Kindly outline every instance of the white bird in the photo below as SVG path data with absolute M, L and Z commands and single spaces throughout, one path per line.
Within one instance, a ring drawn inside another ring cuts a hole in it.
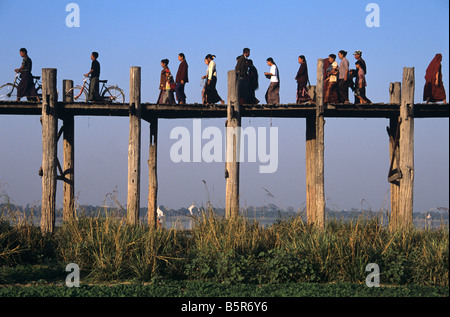
M 158 206 L 157 213 L 157 218 L 162 218 L 164 217 L 164 213 L 160 208 L 160 206 Z
M 188 209 L 191 215 L 193 215 L 193 211 L 191 211 L 195 208 L 196 208 L 195 202 L 192 203 L 192 204 Z
M 432 217 L 430 213 L 428 213 L 426 217 L 426 227 L 430 229 L 432 228 Z

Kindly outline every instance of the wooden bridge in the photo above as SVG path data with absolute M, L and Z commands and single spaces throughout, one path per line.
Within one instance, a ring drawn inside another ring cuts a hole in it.
M 157 161 L 158 119 L 191 118 L 226 118 L 226 126 L 232 128 L 241 127 L 241 117 L 261 117 L 306 118 L 306 205 L 308 222 L 322 228 L 325 222 L 324 161 L 324 126 L 326 117 L 343 118 L 390 118 L 390 124 L 387 128 L 390 151 L 390 169 L 386 173 L 386 178 L 391 184 L 391 207 L 390 228 L 397 229 L 412 226 L 414 171 L 414 118 L 430 118 L 449 117 L 449 104 L 414 104 L 415 79 L 414 68 L 404 68 L 402 82 L 389 83 L 390 103 L 354 104 L 323 104 L 323 60 L 319 58 L 317 68 L 317 86 L 312 86 L 316 104 L 258 105 L 240 105 L 237 95 L 237 84 L 235 71 L 228 71 L 228 98 L 227 105 L 204 105 L 200 104 L 178 105 L 164 105 L 141 103 L 141 67 L 130 67 L 130 95 L 128 104 L 84 103 L 74 102 L 72 95 L 65 93 L 73 87 L 73 80 L 63 80 L 63 100 L 58 102 L 57 89 L 57 69 L 46 68 L 42 70 L 42 103 L 18 102 L 0 102 L 0 115 L 41 115 L 43 146 L 43 158 L 40 174 L 42 178 L 42 195 L 41 228 L 42 232 L 53 232 L 55 225 L 56 181 L 63 180 L 63 217 L 66 221 L 75 215 L 74 201 L 74 155 L 75 151 L 74 132 L 76 116 L 126 116 L 130 118 L 128 164 L 127 223 L 136 224 L 139 218 L 140 200 L 141 124 L 143 120 L 150 124 L 148 209 L 148 224 L 156 227 L 157 195 L 158 186 L 157 177 Z M 227 153 L 233 153 L 233 161 L 225 163 L 226 193 L 226 217 L 231 218 L 239 214 L 239 164 L 236 153 L 237 141 L 235 135 L 226 142 Z M 57 141 L 63 135 L 63 164 L 57 159 Z M 58 131 L 58 120 L 62 120 L 62 126 Z

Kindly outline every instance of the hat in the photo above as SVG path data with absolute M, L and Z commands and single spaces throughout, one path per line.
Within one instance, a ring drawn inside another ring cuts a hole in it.
M 362 51 L 358 50 L 357 49 L 353 55 L 362 55 Z

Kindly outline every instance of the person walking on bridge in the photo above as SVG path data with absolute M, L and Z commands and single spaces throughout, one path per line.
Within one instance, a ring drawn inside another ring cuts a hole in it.
M 250 55 L 250 48 L 243 48 L 243 54 L 237 58 L 237 63 L 235 67 L 236 75 L 238 82 L 238 98 L 241 105 L 249 102 L 249 84 L 248 86 L 249 68 L 248 59 Z
M 279 73 L 278 68 L 272 57 L 267 58 L 267 63 L 270 68 L 270 72 L 265 72 L 265 74 L 266 78 L 270 79 L 270 84 L 266 93 L 265 97 L 267 104 L 276 104 L 274 105 L 280 104 L 280 98 L 279 94 L 280 86 Z
M 185 89 L 185 84 L 189 82 L 188 77 L 188 66 L 184 53 L 180 53 L 178 56 L 178 60 L 180 61 L 180 64 L 177 72 L 175 81 L 176 83 L 175 94 L 176 92 L 176 98 L 179 104 L 185 104 L 186 102 L 186 97 L 184 89 Z
M 217 77 L 216 64 L 214 60 L 216 56 L 209 53 L 205 58 L 205 64 L 208 66 L 206 75 L 201 78 L 206 81 L 202 93 L 202 100 L 203 104 L 212 105 L 220 101 L 222 105 L 225 103 L 220 96 L 217 91 L 216 87 L 217 81 Z
M 32 70 L 32 61 L 29 57 L 25 48 L 21 48 L 19 52 L 21 57 L 23 58 L 21 67 L 13 71 L 20 73 L 20 77 L 21 79 L 17 87 L 17 102 L 23 97 L 27 97 L 27 99 L 32 98 L 37 98 L 37 102 L 40 103 L 40 99 L 34 86 L 33 77 L 31 72 Z
M 349 62 L 347 58 L 346 59 L 347 52 L 343 50 L 339 50 L 338 56 L 341 60 L 338 71 L 339 75 L 338 80 L 338 95 L 339 103 L 349 103 L 349 99 L 348 90 L 349 86 L 348 84 Z
M 361 68 L 364 74 L 364 78 L 366 76 L 367 72 L 367 68 L 365 60 L 362 57 L 362 51 L 360 50 L 356 50 L 353 54 L 356 60 L 355 65 L 359 62 Z M 359 73 L 359 69 L 355 69 L 357 70 L 351 70 L 351 74 L 355 77 L 355 93 L 358 88 L 356 82 L 357 78 L 358 80 Z M 355 99 L 354 103 L 357 104 L 359 104 L 361 99 L 355 94 Z
M 423 101 L 430 102 L 439 102 L 441 101 L 446 102 L 446 94 L 442 79 L 442 64 L 441 66 L 442 58 L 442 54 L 436 54 L 436 55 L 429 65 L 426 71 L 425 80 L 426 82 L 424 88 Z
M 295 78 L 297 82 L 297 96 L 296 103 L 298 104 L 308 102 L 314 103 L 307 90 L 307 86 L 309 83 L 308 71 L 306 59 L 304 55 L 300 55 L 298 58 L 298 61 L 300 65 L 299 69 Z

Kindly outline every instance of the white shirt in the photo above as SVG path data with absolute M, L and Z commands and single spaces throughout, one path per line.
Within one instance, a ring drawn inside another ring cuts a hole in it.
M 274 75 L 275 76 L 271 76 L 270 82 L 279 82 L 278 78 L 277 67 L 276 65 L 272 65 L 270 69 L 270 73 Z
M 213 76 L 217 76 L 216 67 L 216 65 L 214 61 L 211 61 L 209 64 L 207 72 L 207 79 L 210 80 L 211 80 Z

